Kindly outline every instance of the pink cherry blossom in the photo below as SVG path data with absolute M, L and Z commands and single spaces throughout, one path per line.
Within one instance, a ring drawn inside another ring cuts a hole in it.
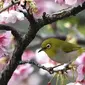
M 6 31 L 6 32 L 0 35 L 0 57 L 7 55 L 8 55 L 8 49 L 6 48 L 9 48 L 12 41 L 12 36 L 11 31 Z
M 29 64 L 23 64 L 25 65 L 21 65 L 17 67 L 17 68 L 14 72 L 9 82 L 8 81 L 8 85 L 19 85 L 20 82 L 21 84 L 24 80 L 29 78 L 29 75 L 33 72 L 34 68 Z M 15 81 L 16 81 L 16 82 L 15 83 Z
M 28 85 L 41 85 L 41 81 L 44 80 L 40 77 L 41 76 L 35 73 L 33 73 L 30 77 L 28 81 L 29 81 Z M 26 83 L 26 85 L 27 85 L 27 84 Z
M 34 70 L 34 68 L 31 66 L 31 64 L 23 64 L 23 65 L 20 65 L 17 68 L 14 72 L 9 82 L 8 82 L 8 85 L 19 85 L 20 84 L 20 85 L 23 85 L 24 84 L 24 85 L 28 85 L 30 83 L 29 79 L 30 80 L 30 77 L 29 77 Z M 30 60 L 33 59 L 35 57 L 35 53 L 33 51 L 27 50 L 23 53 L 23 55 L 22 55 L 22 61 Z M 35 83 L 36 83 L 37 81 Z M 32 79 L 31 80 L 32 80 Z M 37 79 L 36 79 L 37 80 Z M 16 82 L 15 82 L 16 81 Z M 24 81 L 25 81 L 25 82 Z M 32 82 L 32 81 L 31 82 Z M 14 83 L 13 83 L 14 82 Z
M 11 31 L 6 31 L 5 33 L 1 34 L 0 35 L 0 46 L 6 46 L 10 45 L 10 44 L 12 40 L 12 36 Z
M 75 64 L 77 67 L 77 77 L 76 81 L 80 82 L 84 81 L 85 77 L 85 52 L 83 53 L 76 59 Z M 83 82 L 84 84 L 85 85 L 85 82 Z M 82 83 L 82 85 L 83 85 L 83 84 Z
M 79 56 L 78 57 L 75 62 L 76 65 L 81 65 L 81 64 L 85 65 L 85 52 L 83 53 Z
M 17 67 L 17 68 L 14 72 L 13 77 L 14 75 L 15 79 L 17 78 L 22 79 L 28 77 L 28 74 L 31 74 L 33 72 L 34 68 L 29 64 L 24 64 L 26 65 L 21 65 Z
M 4 24 L 5 23 L 15 23 L 18 19 L 19 21 L 24 20 L 24 16 L 23 13 L 13 10 L 8 11 L 10 12 L 6 11 L 1 13 L 0 15 L 1 19 L 0 17 L 0 23 Z M 6 15 L 7 15 L 7 16 L 6 17 Z
M 55 2 L 62 5 L 62 4 L 75 7 L 79 5 L 83 6 L 82 5 L 82 4 L 85 0 L 55 0 Z
M 33 59 L 35 57 L 35 53 L 33 51 L 27 50 L 23 53 L 22 58 L 23 62 L 24 61 Z
M 70 5 L 75 5 L 77 2 L 77 0 L 65 0 L 65 4 Z
M 36 17 L 42 16 L 43 11 L 44 12 L 51 13 L 58 11 L 60 9 L 61 10 L 62 8 L 66 9 L 64 8 L 71 7 L 75 7 L 79 5 L 83 6 L 82 5 L 82 3 L 85 2 L 85 0 L 55 0 L 55 1 L 54 3 L 54 0 L 34 0 L 36 3 L 37 9 L 38 7 L 38 12 L 34 14 Z M 12 23 L 16 23 L 18 21 L 24 20 L 25 18 L 24 14 L 18 11 L 20 10 L 27 11 L 21 8 L 23 7 L 20 8 L 20 5 L 15 5 L 11 7 L 7 10 L 1 13 L 0 14 L 0 22 L 1 24 Z M 4 3 L 3 7 L 5 8 L 6 7 L 11 3 L 11 0 L 5 0 Z M 58 6 L 59 3 L 61 5 L 63 6 L 58 7 Z M 22 2 L 25 0 L 21 0 Z M 57 3 L 58 3 L 57 5 L 56 3 Z M 5 16 L 6 15 L 8 16 Z
M 63 3 L 64 5 L 64 0 L 55 0 L 55 2 L 62 5 Z
M 85 73 L 85 66 L 81 64 L 81 66 L 80 64 L 77 68 L 77 75 L 78 75 L 76 80 L 78 81 L 82 81 L 84 79 Z
M 79 5 L 82 6 L 82 4 L 85 0 L 65 0 L 65 4 L 75 7 Z
M 85 80 L 81 80 L 83 81 L 78 81 L 73 84 L 75 85 L 85 85 Z M 70 84 L 69 83 L 69 85 L 70 85 Z
M 56 12 L 57 10 L 57 4 L 52 0 L 35 0 L 38 10 L 37 14 L 36 12 L 35 15 L 37 17 L 42 16 L 43 12 L 50 13 Z
M 7 31 L 4 33 L 0 34 L 0 71 L 3 70 L 3 69 L 7 63 L 7 62 L 9 58 L 8 57 L 9 57 L 12 52 L 10 53 L 9 54 L 10 51 L 8 50 L 11 50 L 10 45 L 11 47 L 12 40 L 13 38 L 11 37 L 13 37 L 11 33 L 11 31 Z M 5 56 L 9 56 L 7 57 Z
M 17 5 L 15 5 L 11 7 L 5 11 L 1 13 L 0 14 L 0 22 L 1 24 L 12 23 L 17 23 L 15 22 L 19 20 L 20 21 L 25 19 L 23 18 L 25 18 L 23 13 L 19 12 L 19 8 L 18 10 L 19 6 Z M 11 2 L 11 0 L 5 0 L 3 6 L 3 8 L 7 7 Z
M 76 66 L 76 70 L 74 76 L 76 80 L 75 83 L 70 83 L 66 85 L 85 85 L 85 52 L 83 53 L 76 59 L 74 63 Z M 72 71 L 70 74 L 72 75 Z M 69 73 L 69 72 L 68 71 L 68 73 Z

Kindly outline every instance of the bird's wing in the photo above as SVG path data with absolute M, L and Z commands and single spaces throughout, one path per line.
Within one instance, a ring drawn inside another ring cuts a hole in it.
M 61 49 L 65 52 L 67 53 L 70 52 L 75 51 L 81 48 L 80 46 L 70 43 L 66 42 L 65 42 L 61 45 Z

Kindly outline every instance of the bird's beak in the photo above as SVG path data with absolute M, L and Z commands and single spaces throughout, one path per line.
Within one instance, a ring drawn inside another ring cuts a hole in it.
M 38 51 L 38 53 L 48 48 L 46 47 L 42 48 Z

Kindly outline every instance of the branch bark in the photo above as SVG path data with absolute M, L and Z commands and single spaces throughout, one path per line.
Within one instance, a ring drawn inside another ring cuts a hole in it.
M 20 61 L 19 65 L 28 63 L 34 65 L 40 69 L 41 69 L 45 70 L 51 74 L 58 72 L 60 72 L 60 71 L 64 73 L 65 72 L 67 72 L 67 70 L 72 70 L 73 67 L 70 67 L 70 66 L 72 62 L 67 63 L 59 65 L 58 65 L 51 67 L 48 68 L 37 63 L 37 62 L 31 60 L 29 61 Z
M 64 11 L 60 13 L 46 14 L 46 12 L 44 12 L 42 18 L 40 18 L 37 20 L 41 27 L 48 24 L 52 23 L 58 20 L 60 20 L 67 17 L 72 16 L 74 16 L 85 9 L 85 2 L 81 5 L 83 6 L 80 6 L 73 8 L 68 11 Z

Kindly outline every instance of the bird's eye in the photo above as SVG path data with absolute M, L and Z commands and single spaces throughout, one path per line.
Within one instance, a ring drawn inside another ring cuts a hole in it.
M 49 44 L 46 45 L 47 48 L 51 48 L 51 45 Z

